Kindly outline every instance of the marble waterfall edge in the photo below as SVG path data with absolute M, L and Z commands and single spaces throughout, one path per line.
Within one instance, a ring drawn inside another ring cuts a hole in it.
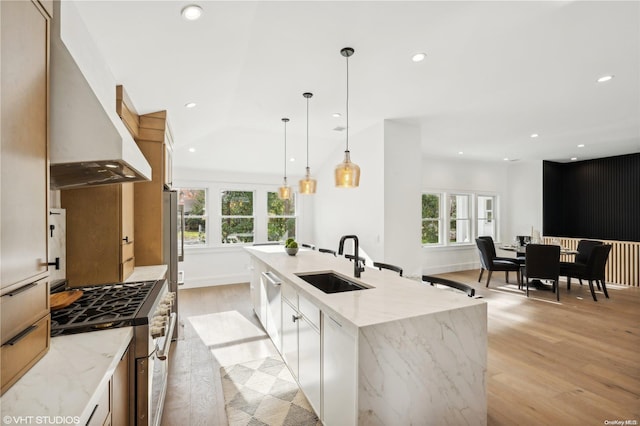
M 359 406 L 359 423 L 373 425 L 398 424 L 477 425 L 487 425 L 486 367 L 487 363 L 487 305 L 483 304 L 361 328 L 359 336 L 358 370 L 359 378 L 358 396 Z

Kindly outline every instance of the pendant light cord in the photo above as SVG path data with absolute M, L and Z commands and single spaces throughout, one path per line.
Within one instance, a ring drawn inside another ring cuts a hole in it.
M 307 103 L 307 114 L 306 118 L 307 122 L 307 127 L 306 132 L 307 130 L 306 138 L 307 144 L 306 163 L 307 170 L 309 167 L 309 97 L 306 97 Z
M 348 138 L 349 132 L 349 56 L 347 56 L 346 59 L 346 75 L 347 79 L 346 88 L 346 123 L 346 150 L 348 153 L 349 149 L 349 142 Z
M 286 156 L 287 156 L 286 149 L 286 131 L 287 123 L 288 119 L 287 121 L 282 120 L 284 121 L 284 177 L 285 183 L 287 178 L 286 173 L 286 165 L 287 161 Z

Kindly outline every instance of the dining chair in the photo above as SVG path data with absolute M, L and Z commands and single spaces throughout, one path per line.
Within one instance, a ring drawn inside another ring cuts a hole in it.
M 509 280 L 509 271 L 516 271 L 517 279 L 519 289 L 521 285 L 520 266 L 514 259 L 509 260 L 497 259 L 493 256 L 491 249 L 490 242 L 484 239 L 476 238 L 476 243 L 480 253 L 481 269 L 478 281 L 479 283 L 481 281 L 484 271 L 487 270 L 488 272 L 486 287 L 488 287 L 490 282 L 491 276 L 493 271 L 505 271 L 505 279 L 508 284 Z
M 446 286 L 466 293 L 468 297 L 475 297 L 475 289 L 472 287 L 466 284 L 447 279 L 428 275 L 422 275 L 422 282 L 427 282 L 434 286 L 437 284 Z
M 380 262 L 373 262 L 373 266 L 378 268 L 379 270 L 386 269 L 397 272 L 402 278 L 403 274 L 403 270 L 402 268 L 398 266 Z
M 333 254 L 335 257 L 336 255 L 336 251 L 334 250 L 322 248 L 320 248 L 319 247 L 318 252 L 322 253 L 326 253 Z
M 485 240 L 489 242 L 489 248 L 492 255 L 494 259 L 501 260 L 515 261 L 520 265 L 524 265 L 525 261 L 525 260 L 524 256 L 516 256 L 515 258 L 511 257 L 500 257 L 496 255 L 496 250 L 494 241 L 492 237 L 490 236 L 479 236 L 478 238 Z
M 551 280 L 553 283 L 553 288 L 556 293 L 556 298 L 559 302 L 559 286 L 558 284 L 560 272 L 560 246 L 555 245 L 535 244 L 528 244 L 526 247 L 526 256 L 524 271 L 526 278 L 526 296 L 529 297 L 529 280 L 534 278 L 537 279 Z
M 560 265 L 561 277 L 566 275 L 564 272 L 570 271 L 579 268 L 584 267 L 587 263 L 592 250 L 596 246 L 604 244 L 602 241 L 594 240 L 580 240 L 578 244 L 576 249 L 578 253 L 575 255 L 574 262 L 561 262 Z M 578 277 L 580 285 L 582 285 L 582 279 Z M 570 290 L 570 279 L 568 282 L 568 290 Z
M 597 301 L 593 281 L 601 286 L 606 298 L 609 298 L 608 292 L 606 288 L 605 276 L 606 266 L 612 245 L 602 244 L 592 247 L 589 257 L 585 265 L 581 264 L 575 263 L 570 267 L 566 267 L 560 271 L 560 275 L 567 276 L 567 287 L 569 291 L 571 278 L 575 278 L 588 280 L 591 294 L 594 301 Z

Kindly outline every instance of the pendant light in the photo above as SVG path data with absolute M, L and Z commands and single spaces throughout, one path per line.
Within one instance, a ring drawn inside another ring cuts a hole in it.
M 344 161 L 335 167 L 335 187 L 352 188 L 359 186 L 360 172 L 360 167 L 356 164 L 351 162 L 348 142 L 349 126 L 349 72 L 348 63 L 349 57 L 354 54 L 354 48 L 346 47 L 339 52 L 346 58 L 347 67 L 346 104 L 346 147 Z
M 286 125 L 290 120 L 287 118 L 280 119 L 284 122 L 284 177 L 283 184 L 278 190 L 278 195 L 279 199 L 290 199 L 291 195 L 291 188 L 287 185 L 286 165 L 287 161 L 286 154 Z
M 309 159 L 309 100 L 313 95 L 312 93 L 306 92 L 302 95 L 307 99 L 307 133 L 306 137 L 307 143 L 307 150 L 306 173 L 305 177 L 299 181 L 299 192 L 302 194 L 314 194 L 316 191 L 316 180 L 312 178 L 310 174 Z

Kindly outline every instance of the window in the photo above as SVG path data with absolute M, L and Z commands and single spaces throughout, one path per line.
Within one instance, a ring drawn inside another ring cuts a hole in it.
M 268 241 L 284 241 L 288 238 L 295 238 L 296 232 L 295 197 L 296 193 L 292 193 L 291 199 L 285 200 L 278 199 L 278 192 L 267 192 L 267 218 Z
M 496 196 L 477 195 L 477 236 L 490 236 L 496 239 L 496 222 L 495 218 L 496 204 Z
M 442 228 L 441 221 L 441 210 L 440 206 L 441 194 L 435 193 L 430 193 L 426 194 L 422 194 L 422 244 L 438 244 L 442 241 L 440 237 Z
M 206 244 L 206 190 L 204 189 L 179 189 L 178 192 L 179 199 L 178 203 L 184 206 L 184 217 L 185 221 L 184 240 L 184 244 L 193 246 Z
M 467 194 L 450 194 L 449 199 L 449 243 L 469 243 L 471 240 L 471 223 L 470 218 L 471 196 Z
M 221 191 L 221 241 L 223 244 L 246 243 L 254 242 L 254 191 Z

